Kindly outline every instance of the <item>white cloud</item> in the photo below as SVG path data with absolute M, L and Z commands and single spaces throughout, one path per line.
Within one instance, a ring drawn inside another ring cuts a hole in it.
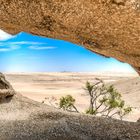
M 13 38 L 14 36 L 7 33 L 0 29 L 0 41 L 3 41 Z
M 0 29 L 0 52 L 5 52 L 15 50 L 20 48 L 24 45 L 25 45 L 29 48 L 27 49 L 38 50 L 42 50 L 55 49 L 56 47 L 51 46 L 47 46 L 47 43 L 40 42 L 34 41 L 13 41 L 15 42 L 11 41 L 13 42 L 7 41 L 7 40 L 16 36 L 13 36 L 7 33 Z
M 14 45 L 16 46 L 10 46 L 0 47 L 0 52 L 5 52 L 15 50 L 20 48 L 20 46 L 18 46 Z
M 32 41 L 21 41 L 19 42 L 10 42 L 10 44 L 17 45 L 42 45 L 47 43 L 34 42 Z
M 21 41 L 19 42 L 0 42 L 0 46 L 4 46 L 13 45 L 46 45 L 46 43 L 35 42 L 29 41 Z
M 38 50 L 45 50 L 52 49 L 56 49 L 56 47 L 50 46 L 30 46 L 29 49 Z
M 38 47 L 41 45 L 46 45 L 46 43 L 35 42 L 29 41 L 22 41 L 18 42 L 0 42 L 0 52 L 5 52 L 15 50 L 21 48 L 22 45 L 39 45 L 37 46 L 32 46 L 28 48 L 30 49 L 40 50 L 47 49 L 52 49 L 55 47 Z

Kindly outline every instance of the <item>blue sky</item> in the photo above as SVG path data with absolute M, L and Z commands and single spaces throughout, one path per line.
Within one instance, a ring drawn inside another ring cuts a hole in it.
M 60 72 L 64 71 L 77 72 L 100 72 L 98 71 L 104 72 L 108 71 L 115 72 L 124 72 L 131 73 L 135 71 L 128 64 L 122 63 L 112 58 L 106 58 L 102 56 L 98 55 L 87 50 L 81 46 L 78 46 L 74 44 L 64 41 L 56 40 L 43 37 L 36 36 L 26 33 L 20 33 L 14 36 L 8 34 L 0 30 L 0 71 L 3 72 Z

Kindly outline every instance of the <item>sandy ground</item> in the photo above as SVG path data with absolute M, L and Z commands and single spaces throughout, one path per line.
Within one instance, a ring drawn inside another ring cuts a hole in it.
M 127 104 L 134 107 L 133 111 L 129 116 L 125 118 L 126 120 L 135 121 L 140 117 L 140 79 L 137 74 L 125 74 L 119 73 L 115 74 L 109 73 L 27 73 L 6 73 L 6 77 L 10 82 L 16 91 L 27 97 L 37 101 L 41 102 L 47 97 L 52 97 L 52 96 L 58 99 L 62 96 L 68 95 L 69 94 L 73 96 L 76 100 L 76 105 L 79 110 L 83 112 L 85 111 L 85 110 L 89 105 L 89 97 L 85 92 L 84 88 L 86 81 L 94 82 L 95 78 L 99 78 L 103 80 L 107 83 L 109 83 L 114 84 L 117 89 L 122 93 L 123 98 L 126 102 L 126 104 Z

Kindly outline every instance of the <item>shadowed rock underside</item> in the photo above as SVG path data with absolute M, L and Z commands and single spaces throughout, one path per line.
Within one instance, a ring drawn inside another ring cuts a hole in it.
M 34 0 L 30 1 L 22 0 L 0 0 L 0 28 L 10 33 L 15 34 L 23 31 L 47 37 L 65 40 L 81 45 L 94 52 L 98 53 L 107 57 L 113 57 L 123 62 L 127 62 L 137 69 L 138 73 L 140 68 L 140 31 L 140 0 L 77 0 Z

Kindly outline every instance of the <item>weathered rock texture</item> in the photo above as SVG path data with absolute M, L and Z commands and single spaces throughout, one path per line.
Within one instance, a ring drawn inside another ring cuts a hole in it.
M 10 33 L 15 34 L 23 31 L 43 36 L 65 40 L 85 46 L 87 49 L 106 56 L 116 58 L 121 61 L 126 62 L 135 67 L 138 72 L 140 72 L 140 19 L 140 0 L 0 0 L 0 28 Z M 138 123 L 122 122 L 113 119 L 108 120 L 101 118 L 95 118 L 88 116 L 74 114 L 70 114 L 58 111 L 38 103 L 25 98 L 17 94 L 14 96 L 8 98 L 6 94 L 4 99 L 1 99 L 0 112 L 0 139 L 3 140 L 58 140 L 131 140 L 140 140 L 140 126 Z M 8 83 L 2 80 L 0 83 L 0 89 L 7 89 Z
M 65 40 L 78 44 L 85 46 L 88 49 L 94 52 L 104 55 L 108 57 L 112 57 L 116 58 L 121 61 L 126 62 L 130 64 L 136 68 L 139 73 L 140 69 L 140 8 L 140 0 L 27 0 L 0 0 L 0 28 L 10 33 L 15 34 L 23 31 L 43 36 Z
M 8 81 L 7 81 L 2 73 L 0 73 L 0 100 L 6 98 L 13 96 L 15 93 L 14 89 L 12 87 Z
M 63 112 L 47 106 L 41 103 L 36 102 L 24 97 L 19 94 L 15 94 L 13 97 L 11 96 L 4 99 L 4 98 L 0 100 L 0 140 L 140 140 L 140 127 L 139 122 L 135 123 L 131 122 L 122 122 L 117 120 L 101 118 L 99 117 L 95 117 L 71 113 Z M 7 82 L 0 82 L 1 83 L 5 83 L 5 85 L 0 87 L 2 90 L 6 85 L 10 87 Z

